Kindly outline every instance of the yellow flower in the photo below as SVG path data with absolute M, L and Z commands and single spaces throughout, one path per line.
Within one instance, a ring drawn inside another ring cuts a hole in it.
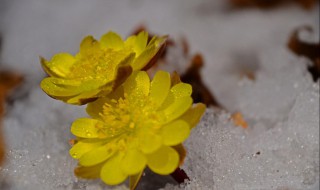
M 99 99 L 87 105 L 87 113 L 93 118 L 81 118 L 75 121 L 71 127 L 71 131 L 77 138 L 77 143 L 71 148 L 70 152 L 71 156 L 79 161 L 79 166 L 75 171 L 76 175 L 83 178 L 101 178 L 106 184 L 113 185 L 122 183 L 128 176 L 135 184 L 140 177 L 146 165 L 154 172 L 158 174 L 165 175 L 172 173 L 178 167 L 180 162 L 178 146 L 181 150 L 181 144 L 189 135 L 190 131 L 199 121 L 205 109 L 205 105 L 201 104 L 192 105 L 193 101 L 191 97 L 192 89 L 189 84 L 179 82 L 178 80 L 171 80 L 169 73 L 162 71 L 158 71 L 151 82 L 149 77 L 145 71 L 137 71 L 132 74 L 123 85 L 107 97 Z
M 81 105 L 93 101 L 99 97 L 102 97 L 108 94 L 118 86 L 134 71 L 143 69 L 148 63 L 157 53 L 166 40 L 166 37 L 153 37 L 148 44 L 148 36 L 147 32 L 142 32 L 137 35 L 131 36 L 124 42 L 119 35 L 113 32 L 109 32 L 103 35 L 99 41 L 95 40 L 92 36 L 85 37 L 81 43 L 79 52 L 74 56 L 67 53 L 61 53 L 54 55 L 50 61 L 41 58 L 41 63 L 44 70 L 50 77 L 44 79 L 41 83 L 41 88 L 50 96 L 70 104 L 76 104 Z

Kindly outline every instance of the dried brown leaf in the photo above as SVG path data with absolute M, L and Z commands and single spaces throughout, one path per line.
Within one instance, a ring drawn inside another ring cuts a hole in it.
M 4 116 L 4 107 L 5 101 L 10 92 L 17 86 L 22 82 L 22 78 L 20 75 L 13 73 L 5 71 L 0 71 L 0 124 L 1 126 L 1 121 L 3 116 Z M 0 165 L 1 165 L 4 159 L 5 149 L 4 138 L 2 132 L 1 127 L 0 125 Z
M 296 3 L 305 9 L 310 9 L 314 7 L 319 0 L 229 0 L 231 3 L 232 4 L 237 7 L 256 7 L 260 8 L 265 9 L 273 8 L 282 5 L 284 5 L 292 3 Z
M 319 79 L 320 73 L 320 42 L 316 43 L 311 43 L 305 42 L 300 39 L 298 35 L 301 30 L 306 30 L 309 32 L 313 32 L 312 28 L 309 26 L 302 26 L 304 27 L 300 27 L 293 31 L 287 45 L 288 45 L 288 48 L 296 54 L 302 56 L 304 56 L 308 58 L 312 61 L 312 65 L 308 66 L 308 70 L 311 74 L 315 82 Z
M 191 84 L 193 89 L 192 96 L 194 103 L 201 103 L 199 102 L 206 104 L 207 106 L 212 105 L 212 106 L 221 107 L 215 99 L 209 90 L 204 83 L 202 79 L 201 72 L 201 68 L 202 68 L 204 64 L 203 59 L 201 54 L 196 54 L 192 59 L 190 67 L 187 69 L 185 73 L 181 75 L 181 81 L 187 83 Z

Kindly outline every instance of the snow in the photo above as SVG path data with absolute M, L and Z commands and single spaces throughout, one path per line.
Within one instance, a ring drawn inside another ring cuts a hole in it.
M 298 95 L 293 106 L 285 120 L 278 123 L 271 129 L 253 136 L 250 129 L 247 131 L 241 128 L 237 128 L 230 122 L 229 115 L 218 110 L 207 110 L 206 114 L 199 125 L 193 132 L 186 144 L 188 151 L 186 162 L 183 168 L 186 170 L 187 174 L 193 178 L 190 183 L 181 188 L 175 187 L 175 189 L 198 189 L 197 186 L 201 189 L 244 189 L 319 189 L 319 119 L 318 115 L 319 111 L 319 89 L 318 85 L 314 85 Z M 168 185 L 165 189 L 173 189 L 172 185 Z M 251 126 L 258 128 L 258 125 Z
M 67 153 L 70 147 L 68 140 L 72 139 L 69 128 L 73 120 L 86 115 L 83 107 L 66 105 L 50 98 L 40 90 L 39 82 L 45 76 L 39 64 L 38 55 L 48 58 L 61 51 L 75 53 L 82 38 L 90 33 L 98 38 L 108 30 L 115 30 L 124 36 L 129 34 L 137 25 L 144 23 L 156 34 L 167 34 L 178 40 L 183 34 L 189 42 L 192 54 L 199 52 L 204 55 L 205 67 L 202 72 L 204 80 L 217 99 L 227 110 L 209 108 L 199 124 L 192 132 L 185 144 L 188 152 L 183 168 L 192 181 L 179 186 L 168 176 L 158 176 L 147 170 L 137 189 L 193 190 L 230 189 L 240 190 L 245 189 L 298 189 L 319 189 L 319 81 L 315 84 L 306 69 L 309 60 L 293 54 L 285 47 L 290 34 L 297 26 L 310 25 L 319 32 L 318 18 L 319 10 L 318 6 L 309 12 L 295 6 L 282 7 L 267 11 L 255 9 L 235 10 L 228 8 L 226 1 L 202 0 L 165 0 L 161 1 L 133 0 L 106 1 L 100 0 L 59 0 L 55 1 L 43 0 L 2 0 L 0 10 L 0 23 L 3 42 L 1 57 L 1 66 L 17 70 L 26 76 L 26 82 L 20 90 L 13 105 L 8 105 L 8 111 L 2 123 L 7 147 L 6 164 L 0 168 L 0 189 L 88 189 L 127 189 L 126 185 L 115 187 L 106 186 L 99 180 L 89 181 L 77 179 L 72 173 L 76 163 Z M 168 56 L 169 65 L 161 67 L 170 70 L 174 69 L 182 72 L 186 66 L 186 58 L 182 56 L 182 48 L 178 46 L 169 49 Z M 248 130 L 233 126 L 230 116 L 235 111 L 241 112 L 249 125 Z M 319 39 L 318 32 L 299 34 L 302 40 L 313 42 Z M 244 69 L 254 72 L 255 80 L 243 76 Z

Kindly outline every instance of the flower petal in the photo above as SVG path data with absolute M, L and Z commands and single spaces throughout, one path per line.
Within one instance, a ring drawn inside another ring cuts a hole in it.
M 191 97 L 184 97 L 176 100 L 169 106 L 164 110 L 163 111 L 166 117 L 163 123 L 164 124 L 165 124 L 179 117 L 183 114 L 189 109 L 192 104 L 193 101 Z
M 205 104 L 199 103 L 197 103 L 183 114 L 183 115 L 178 118 L 181 119 L 187 122 L 189 125 L 191 129 L 196 126 L 199 122 L 206 109 L 206 108 Z
M 70 71 L 71 66 L 74 64 L 75 60 L 75 59 L 71 54 L 65 53 L 60 53 L 55 55 L 54 55 L 50 61 L 45 60 L 44 58 L 40 57 L 40 61 L 42 66 L 46 73 L 50 75 L 50 76 L 61 77 L 67 77 L 67 75 Z
M 176 99 L 188 96 L 191 96 L 192 92 L 192 86 L 190 84 L 184 83 L 179 83 L 175 85 L 171 88 L 171 92 L 174 94 L 175 98 Z
M 85 80 L 67 79 L 63 79 L 57 78 L 50 77 L 43 79 L 41 83 L 41 87 L 49 96 L 56 97 L 70 97 L 75 96 L 83 92 L 87 92 L 98 88 L 104 84 L 104 82 L 100 80 Z
M 124 173 L 128 174 L 129 175 L 133 175 L 137 174 L 142 171 L 145 167 L 147 162 L 147 160 L 144 154 L 143 154 L 139 151 L 136 149 L 129 149 L 126 153 L 126 154 L 122 160 L 120 166 Z
M 97 99 L 97 96 L 96 95 L 101 91 L 98 89 L 96 89 L 91 91 L 85 92 L 84 92 L 78 95 L 67 100 L 66 101 L 67 103 L 77 105 L 83 105 L 89 102 L 91 102 Z
M 157 150 L 162 144 L 162 140 L 161 136 L 158 135 L 150 132 L 151 133 L 144 132 L 146 133 L 142 133 L 138 136 L 142 137 L 139 140 L 139 147 L 142 152 L 148 154 L 153 152 Z
M 148 33 L 144 31 L 143 31 L 138 34 L 139 35 L 134 36 L 130 36 L 125 42 L 125 45 L 129 47 L 132 47 L 137 56 L 139 56 L 143 51 L 146 48 L 148 39 Z
M 190 133 L 190 129 L 188 123 L 182 120 L 176 120 L 178 121 L 174 121 L 166 125 L 161 128 L 161 135 L 163 140 L 163 144 L 168 146 L 172 146 L 177 145 L 183 142 L 188 137 Z
M 102 168 L 101 171 L 100 175 L 102 180 L 107 184 L 110 185 L 117 185 L 123 182 L 128 176 L 129 175 L 125 174 L 119 166 L 123 155 L 119 153 L 115 155 L 106 162 Z
M 163 110 L 169 107 L 175 100 L 185 97 L 190 97 L 192 93 L 192 88 L 190 84 L 184 83 L 179 83 L 175 85 L 171 88 L 171 89 L 167 97 L 159 109 L 159 110 Z
M 136 71 L 141 70 L 144 66 L 148 64 L 148 63 L 156 53 L 158 49 L 156 46 L 150 46 L 152 47 L 147 47 L 134 61 L 131 65 L 134 71 Z
M 139 71 L 134 73 L 128 78 L 124 84 L 124 93 L 128 95 L 129 100 L 133 103 L 137 103 L 137 100 L 145 100 L 145 98 L 149 95 L 150 89 L 150 79 L 147 73 L 143 71 Z
M 101 169 L 104 164 L 104 162 L 93 166 L 87 167 L 81 166 L 77 166 L 79 167 L 75 168 L 74 172 L 77 177 L 87 179 L 96 179 L 100 177 L 100 173 Z
M 71 133 L 78 137 L 87 138 L 96 138 L 105 137 L 105 136 L 101 131 L 104 125 L 104 123 L 98 120 L 85 118 L 80 118 L 73 122 L 71 128 Z
M 114 144 L 112 143 L 108 143 L 104 145 L 103 145 L 92 150 L 86 153 L 79 158 L 79 164 L 83 166 L 92 166 L 100 163 L 106 160 L 112 156 L 116 152 L 116 148 Z
M 105 34 L 101 37 L 100 42 L 103 47 L 110 48 L 117 50 L 118 50 L 124 47 L 124 43 L 121 37 L 116 33 L 112 31 L 109 32 Z
M 69 154 L 75 159 L 79 159 L 82 155 L 103 144 L 103 141 L 97 141 L 89 139 L 85 139 L 87 140 L 82 140 L 78 142 L 70 149 Z
M 172 148 L 167 146 L 163 146 L 152 154 L 147 155 L 148 162 L 147 164 L 152 171 L 158 174 L 165 175 L 167 175 L 171 173 L 178 167 L 179 163 L 179 154 Z
M 150 95 L 149 96 L 152 102 L 152 103 L 156 104 L 155 106 L 155 110 L 156 109 L 163 103 L 167 96 L 169 92 L 170 88 L 170 74 L 166 72 L 162 71 L 158 71 L 155 75 L 151 83 L 150 91 Z
M 100 47 L 100 43 L 95 39 L 91 36 L 86 36 L 88 37 L 85 37 L 82 41 L 80 45 L 80 50 L 78 56 L 86 56 L 92 54 L 96 54 L 101 50 Z

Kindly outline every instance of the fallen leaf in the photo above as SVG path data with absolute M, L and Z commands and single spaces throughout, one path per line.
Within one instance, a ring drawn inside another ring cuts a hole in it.
M 231 117 L 233 122 L 235 126 L 239 126 L 245 129 L 248 128 L 248 124 L 247 123 L 244 119 L 242 114 L 239 112 L 237 112 L 233 114 L 232 115 Z
M 13 73 L 5 71 L 0 71 L 0 124 L 1 125 L 1 121 L 5 111 L 4 108 L 5 101 L 7 97 L 13 89 L 17 86 L 22 82 L 22 78 L 20 75 Z M 3 136 L 1 127 L 0 125 L 0 166 L 3 163 L 5 151 L 4 137 Z
M 302 56 L 304 56 L 308 58 L 312 61 L 312 65 L 308 65 L 308 70 L 311 74 L 313 78 L 314 81 L 318 81 L 320 74 L 320 42 L 316 43 L 313 43 L 305 42 L 300 39 L 299 40 L 299 35 L 298 35 L 300 31 L 305 30 L 309 32 L 313 32 L 312 28 L 309 26 L 304 26 L 298 28 L 293 31 L 287 45 L 288 45 L 288 48 L 296 54 Z
M 268 9 L 283 5 L 292 3 L 296 3 L 305 9 L 310 9 L 314 7 L 319 0 L 229 0 L 234 6 L 242 8 L 245 7 L 256 7 L 264 9 Z
M 204 64 L 203 59 L 201 54 L 197 54 L 191 59 L 191 64 L 184 74 L 181 75 L 181 81 L 187 83 L 191 84 L 193 89 L 192 96 L 194 103 L 198 103 L 200 102 L 206 104 L 207 106 L 211 105 L 212 106 L 221 107 L 215 99 L 211 93 L 202 80 L 201 72 L 201 68 L 202 68 Z

